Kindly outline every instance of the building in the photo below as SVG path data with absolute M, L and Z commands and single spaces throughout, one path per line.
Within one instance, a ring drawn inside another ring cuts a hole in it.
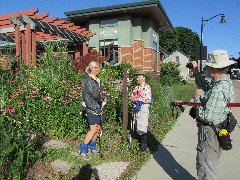
M 68 21 L 87 29 L 88 30 L 96 33 L 87 43 L 89 53 L 91 49 L 97 49 L 102 57 L 106 57 L 108 52 L 107 50 L 109 47 L 111 51 L 110 63 L 113 64 L 119 62 L 127 62 L 132 64 L 134 68 L 142 69 L 148 71 L 159 71 L 162 53 L 161 53 L 159 45 L 159 33 L 163 30 L 172 29 L 173 27 L 167 15 L 159 1 L 160 0 L 149 0 L 146 1 L 103 7 L 94 8 L 65 12 Z
M 190 77 L 190 69 L 186 67 L 187 63 L 189 63 L 190 58 L 186 55 L 180 51 L 178 50 L 175 51 L 169 56 L 163 60 L 163 63 L 167 63 L 171 62 L 180 63 L 179 70 L 180 70 L 180 74 L 183 78 L 184 80 L 188 80 Z

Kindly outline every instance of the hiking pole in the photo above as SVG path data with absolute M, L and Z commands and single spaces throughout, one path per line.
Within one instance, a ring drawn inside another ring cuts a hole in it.
M 177 102 L 173 102 L 172 101 L 171 106 L 177 106 L 182 110 L 180 111 L 184 112 L 184 108 L 183 105 L 196 107 L 197 106 L 203 106 L 207 103 L 201 102 L 190 102 L 176 101 Z M 227 103 L 226 107 L 240 107 L 240 103 Z
M 199 106 L 203 106 L 207 103 L 201 102 L 189 102 L 178 101 L 174 102 L 171 102 L 172 110 L 172 115 L 174 118 L 174 108 L 175 110 L 177 106 L 182 112 L 184 112 L 185 109 L 184 106 L 190 106 L 195 107 Z M 240 103 L 227 103 L 226 107 L 240 107 Z M 178 110 L 177 113 L 176 118 L 178 115 Z
M 133 137 L 135 129 L 135 122 L 134 118 L 134 114 L 132 111 L 132 116 L 130 124 L 130 139 L 129 137 L 130 148 L 133 149 L 133 145 L 132 140 L 133 142 Z

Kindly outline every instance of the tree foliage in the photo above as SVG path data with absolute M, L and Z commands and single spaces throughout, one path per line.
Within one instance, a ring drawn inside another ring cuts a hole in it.
M 200 45 L 200 39 L 198 35 L 190 29 L 182 27 L 177 27 L 173 29 L 161 32 L 159 38 L 160 40 L 159 45 L 171 53 L 178 49 L 179 50 L 192 58 L 196 58 L 196 47 L 199 47 Z

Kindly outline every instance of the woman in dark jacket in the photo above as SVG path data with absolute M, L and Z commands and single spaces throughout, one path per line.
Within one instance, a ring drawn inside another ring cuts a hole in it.
M 85 78 L 82 85 L 82 91 L 83 101 L 85 102 L 87 114 L 88 121 L 90 128 L 88 132 L 85 137 L 84 141 L 80 144 L 80 152 L 79 152 L 81 155 L 85 160 L 89 160 L 88 152 L 89 150 L 93 153 L 97 153 L 96 146 L 96 141 L 100 127 L 101 127 L 102 109 L 102 102 L 101 91 L 102 91 L 101 87 L 100 80 L 97 76 L 99 72 L 99 64 L 96 62 L 91 62 L 86 69 Z

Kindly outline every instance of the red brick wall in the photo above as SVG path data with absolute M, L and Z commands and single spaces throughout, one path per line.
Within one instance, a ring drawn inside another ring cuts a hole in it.
M 118 57 L 120 61 L 120 57 L 122 56 L 122 62 L 127 62 L 133 65 L 134 68 L 142 69 L 148 71 L 153 71 L 154 69 L 154 54 L 153 48 L 144 48 L 144 41 L 142 40 L 135 40 L 132 42 L 132 46 L 128 47 L 119 47 L 119 49 L 118 49 L 121 55 L 121 56 Z M 161 61 L 160 60 L 160 54 L 158 51 L 157 56 L 157 71 L 159 71 Z
M 143 60 L 143 53 L 144 41 L 142 40 L 134 40 L 132 44 L 133 52 L 132 61 L 133 67 L 137 68 L 142 69 L 143 63 L 142 58 Z
M 153 64 L 154 66 L 153 61 L 154 57 L 153 53 L 153 49 L 151 48 L 144 48 L 143 53 L 143 64 L 142 69 L 147 71 L 151 71 L 155 70 L 152 68 L 154 67 Z
M 121 54 L 121 56 L 119 55 L 118 57 L 118 61 L 120 61 L 120 57 L 122 56 L 122 62 L 126 62 L 132 64 L 132 47 L 119 47 L 118 50 L 119 50 L 119 54 Z

